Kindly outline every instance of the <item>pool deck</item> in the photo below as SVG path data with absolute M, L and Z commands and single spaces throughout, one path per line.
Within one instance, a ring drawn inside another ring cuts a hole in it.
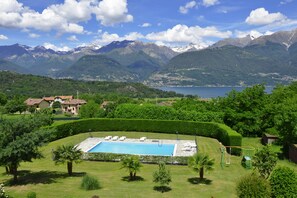
M 197 148 L 195 144 L 195 141 L 191 140 L 175 140 L 155 139 L 145 139 L 144 141 L 140 141 L 140 139 L 134 139 L 126 138 L 126 139 L 122 141 L 118 140 L 105 140 L 104 137 L 100 138 L 90 137 L 85 140 L 77 145 L 79 149 L 83 151 L 83 152 L 87 152 L 94 147 L 100 142 L 119 142 L 136 143 L 153 144 L 151 143 L 160 144 L 176 144 L 174 156 L 191 156 L 195 154 L 197 150 Z

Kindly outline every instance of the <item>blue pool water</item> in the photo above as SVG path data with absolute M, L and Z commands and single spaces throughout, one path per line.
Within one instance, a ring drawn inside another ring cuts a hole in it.
M 175 144 L 168 144 L 148 143 L 137 143 L 117 142 L 101 142 L 87 152 L 101 152 L 112 153 L 125 154 L 146 155 L 170 156 L 172 156 L 174 153 Z

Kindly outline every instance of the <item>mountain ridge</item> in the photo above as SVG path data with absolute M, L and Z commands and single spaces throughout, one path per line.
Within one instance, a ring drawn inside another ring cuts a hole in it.
M 12 70 L 17 69 L 16 65 L 23 66 L 29 73 L 60 78 L 69 78 L 87 80 L 96 80 L 129 81 L 140 82 L 154 86 L 162 86 L 166 85 L 179 86 L 184 85 L 188 86 L 203 85 L 235 85 L 259 83 L 264 83 L 271 85 L 278 83 L 284 84 L 297 79 L 297 28 L 290 31 L 282 31 L 269 35 L 261 36 L 257 38 L 249 35 L 242 38 L 231 38 L 222 40 L 207 48 L 203 49 L 197 49 L 191 43 L 188 47 L 179 49 L 187 51 L 183 53 L 178 53 L 167 47 L 158 45 L 151 43 L 145 43 L 138 41 L 114 41 L 107 45 L 100 48 L 96 45 L 84 46 L 79 47 L 67 52 L 61 52 L 48 49 L 42 46 L 31 47 L 18 44 L 7 46 L 0 46 L 0 58 L 8 62 L 3 64 L 11 63 L 16 64 L 10 68 Z M 92 60 L 91 56 L 97 56 L 96 61 Z M 6 71 L 8 66 L 2 66 Z M 81 59 L 85 57 L 83 61 Z

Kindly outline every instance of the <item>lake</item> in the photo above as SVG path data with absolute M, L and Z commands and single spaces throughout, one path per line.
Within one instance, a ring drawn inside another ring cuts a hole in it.
M 213 98 L 221 96 L 222 97 L 226 96 L 226 94 L 233 90 L 240 91 L 244 90 L 247 87 L 158 87 L 156 88 L 165 91 L 174 91 L 174 92 L 186 95 L 194 95 L 198 96 L 202 98 Z M 265 88 L 267 93 L 271 93 L 274 87 L 270 86 Z

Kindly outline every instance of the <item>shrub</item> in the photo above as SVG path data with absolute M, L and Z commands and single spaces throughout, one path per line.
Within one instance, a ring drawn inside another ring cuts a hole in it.
M 2 184 L 0 184 L 0 198 L 8 198 L 9 197 L 6 193 L 4 189 L 4 185 Z
M 256 152 L 254 157 L 253 160 L 253 165 L 263 178 L 267 179 L 272 171 L 276 165 L 277 161 L 277 154 L 272 151 L 269 146 L 266 146 Z
M 221 112 L 200 112 L 193 110 L 193 109 L 189 111 L 181 110 L 177 110 L 171 107 L 163 106 L 159 106 L 148 104 L 143 105 L 133 104 L 122 104 L 118 106 L 114 112 L 114 116 L 115 118 L 138 119 L 145 119 L 168 120 L 187 120 L 191 121 L 210 122 L 218 122 L 222 123 L 224 114 Z
M 36 198 L 36 193 L 34 192 L 31 192 L 27 193 L 27 198 Z
M 160 184 L 162 193 L 164 192 L 165 188 L 165 186 L 169 184 L 171 181 L 171 174 L 170 172 L 166 167 L 164 162 L 159 162 L 159 169 L 153 173 L 153 182 L 158 183 Z
M 98 180 L 94 177 L 87 174 L 83 177 L 81 185 L 81 189 L 82 188 L 86 190 L 95 190 L 100 188 L 100 185 Z
M 156 164 L 160 162 L 158 161 L 162 161 L 166 163 L 167 164 L 172 164 L 187 165 L 188 159 L 190 157 L 176 156 L 157 156 L 145 155 L 141 155 L 140 157 L 140 161 L 144 163 L 152 163 Z M 83 159 L 84 158 L 85 160 L 96 161 L 108 161 L 115 162 L 119 161 L 124 158 L 122 157 L 128 156 L 127 154 L 123 154 L 107 153 L 84 153 Z
M 252 174 L 244 176 L 240 179 L 236 186 L 236 188 L 237 196 L 240 198 L 270 198 L 271 194 L 270 186 L 268 181 L 261 177 L 253 173 Z
M 181 121 L 179 120 L 154 120 L 132 119 L 81 119 L 81 120 L 65 123 L 59 125 L 51 126 L 57 128 L 54 140 L 62 138 L 80 133 L 87 132 L 90 128 L 94 131 L 133 131 L 146 132 L 169 133 L 174 133 L 179 132 L 179 134 L 196 135 L 209 137 L 216 138 L 226 146 L 241 146 L 242 136 L 238 133 L 227 126 L 223 124 L 208 122 Z
M 272 173 L 270 177 L 270 181 L 272 192 L 272 197 L 285 197 L 296 198 L 297 196 L 297 175 L 295 171 L 287 167 L 277 167 Z

